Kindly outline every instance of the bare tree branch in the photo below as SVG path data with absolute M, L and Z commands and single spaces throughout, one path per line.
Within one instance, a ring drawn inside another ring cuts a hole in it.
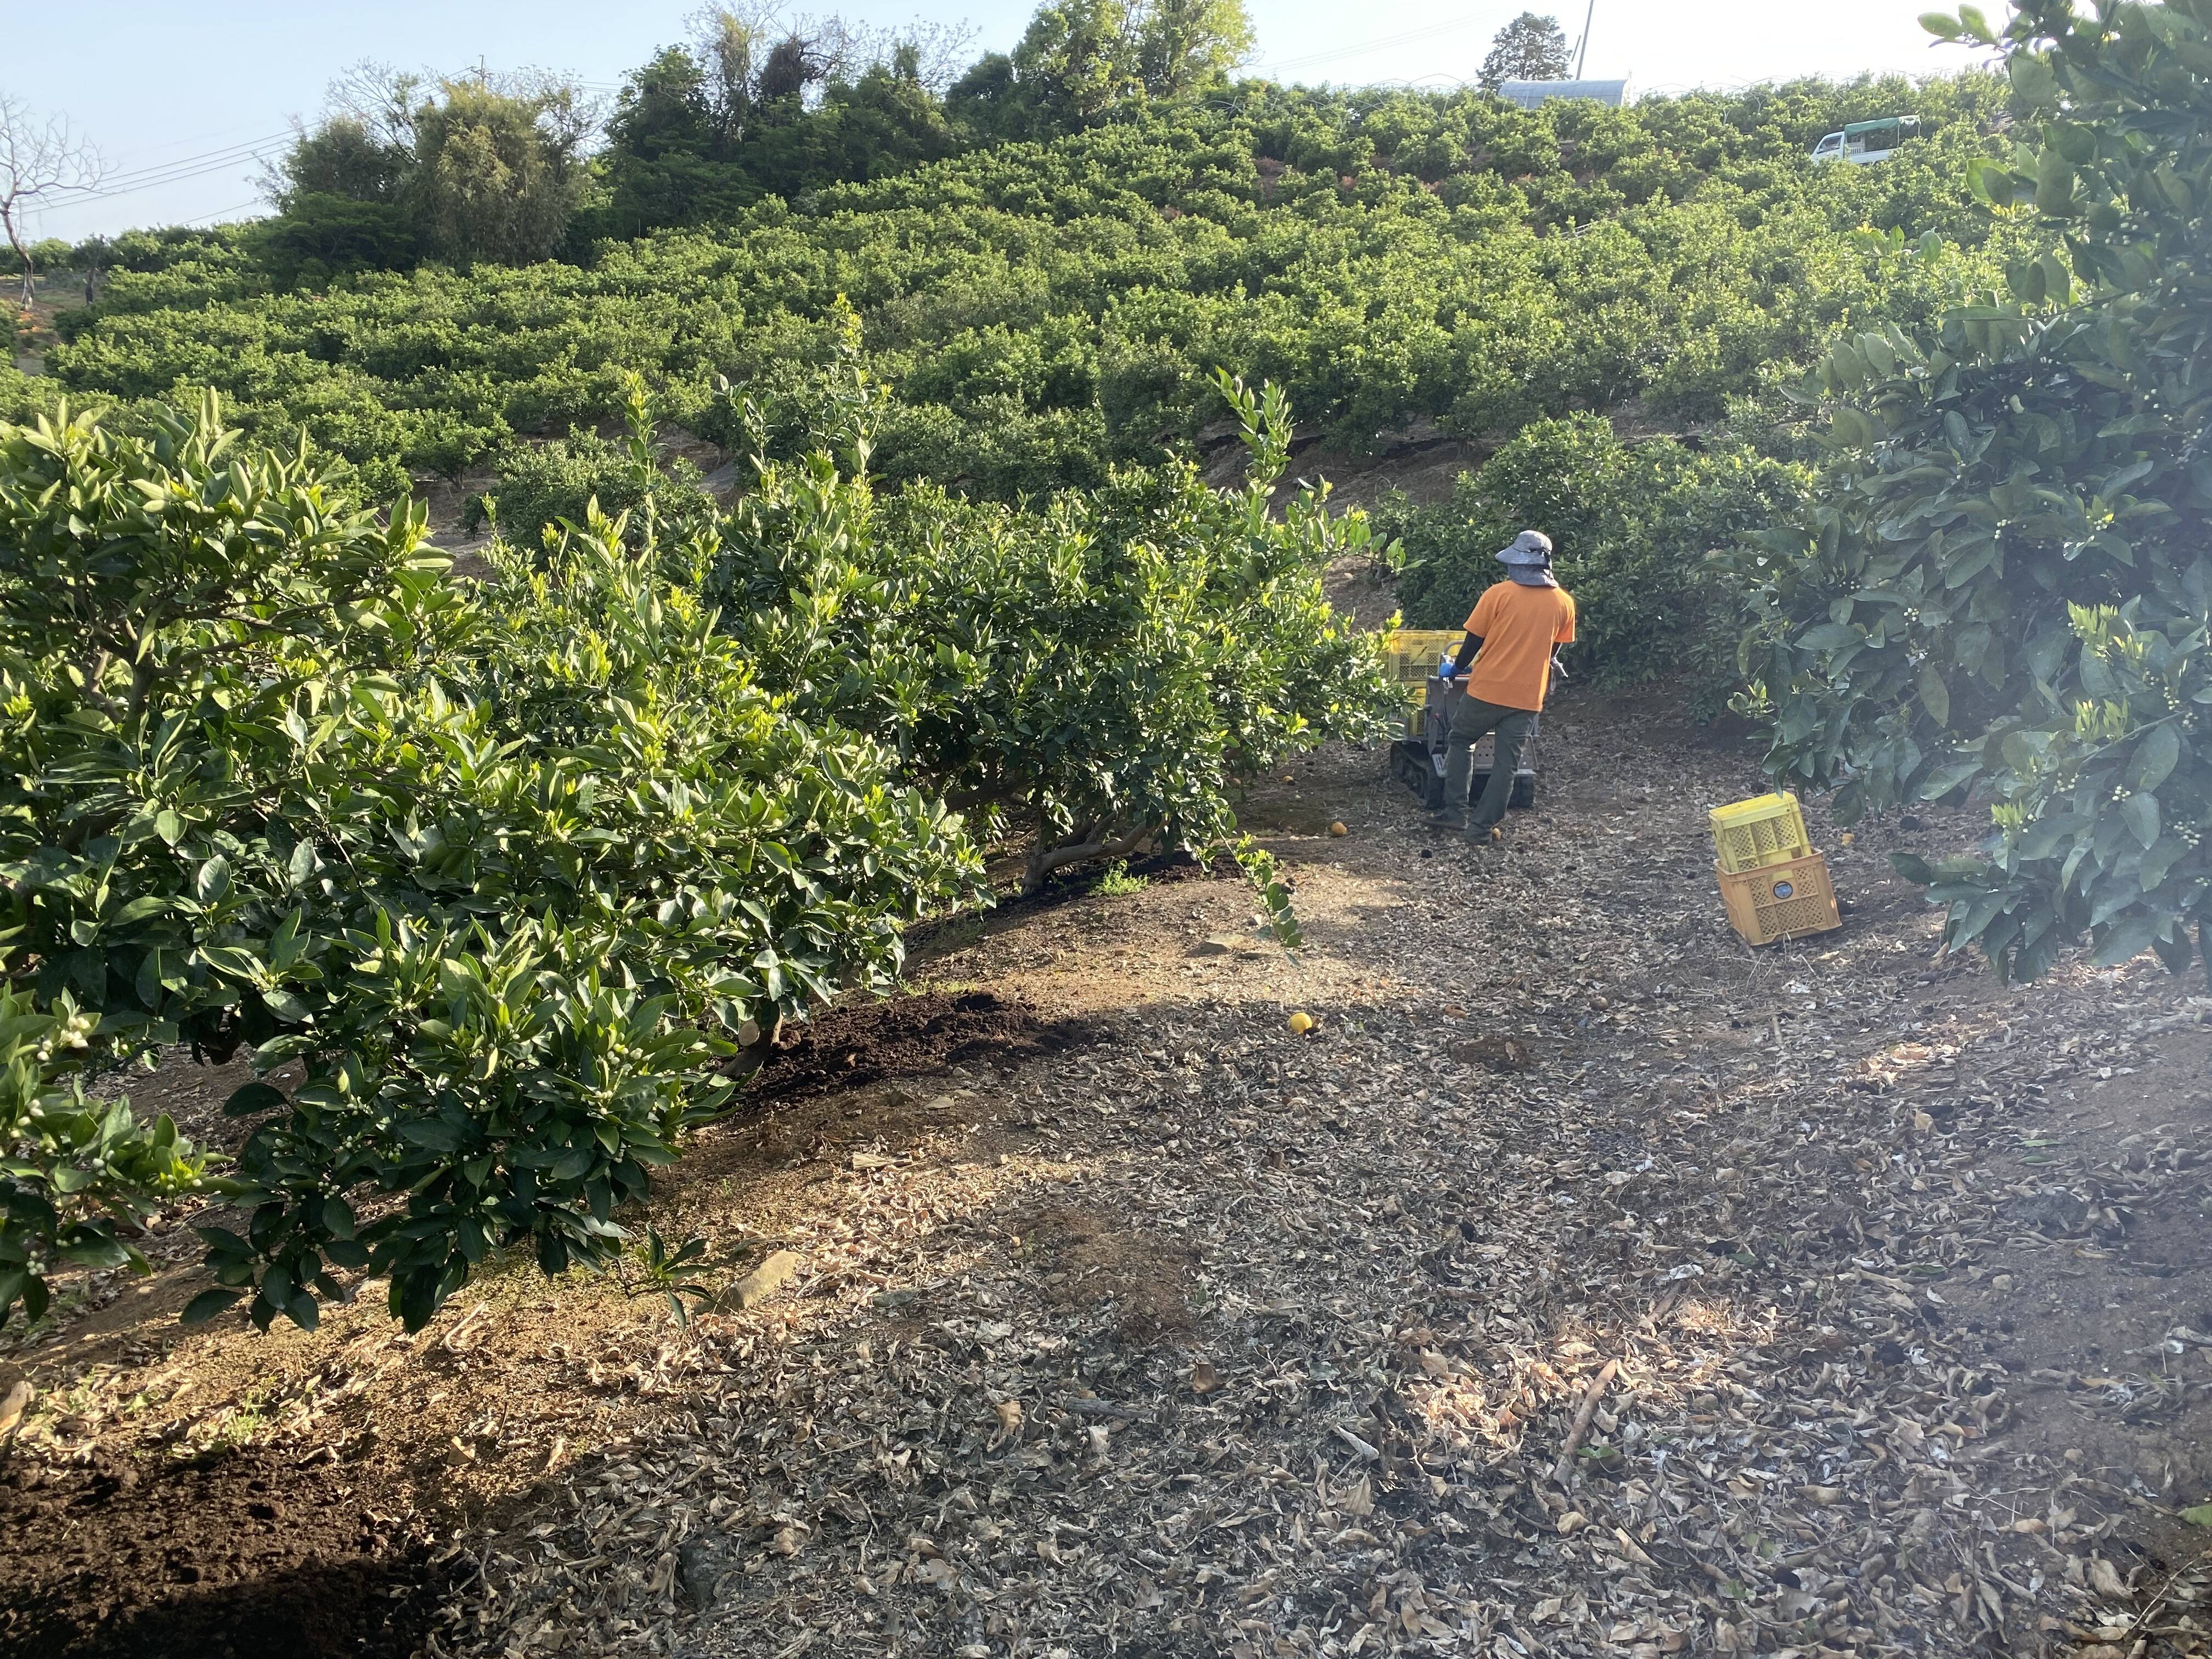
M 422 73 L 405 71 L 373 59 L 363 58 L 330 82 L 325 94 L 325 119 L 336 114 L 357 119 L 377 141 L 388 145 L 408 146 L 414 141 L 413 113 L 431 87 L 430 77 Z
M 32 208 L 56 196 L 95 188 L 105 172 L 104 160 L 89 141 L 75 133 L 63 116 L 40 118 L 27 101 L 12 94 L 0 93 L 0 228 L 21 264 L 21 302 L 27 308 L 33 296 L 33 268 L 26 221 Z

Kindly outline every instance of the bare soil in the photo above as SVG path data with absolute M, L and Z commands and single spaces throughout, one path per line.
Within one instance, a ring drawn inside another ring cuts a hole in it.
M 1240 884 L 1166 866 L 945 926 L 917 939 L 909 997 L 831 1013 L 775 1060 L 745 1111 L 698 1139 L 655 1198 L 655 1226 L 711 1240 L 718 1287 L 784 1249 L 798 1268 L 765 1304 L 722 1299 L 686 1327 L 612 1278 L 545 1283 L 526 1262 L 500 1263 L 411 1339 L 366 1293 L 313 1334 L 170 1324 L 198 1279 L 180 1217 L 152 1243 L 170 1259 L 143 1292 L 94 1279 L 0 1365 L 40 1391 L 0 1469 L 0 1520 L 27 1565 L 0 1589 L 0 1652 L 278 1651 L 739 1655 L 1168 1656 L 2202 1653 L 2201 1531 L 2179 1516 L 2212 1492 L 2204 1115 L 2212 1000 L 2144 963 L 2009 989 L 1938 951 L 1936 922 L 1887 856 L 1968 843 L 1964 817 L 1815 829 L 1850 909 L 1842 930 L 1753 952 L 1722 921 L 1703 811 L 1759 787 L 1751 746 L 1645 699 L 1569 698 L 1547 721 L 1540 804 L 1493 853 L 1429 833 L 1372 754 L 1335 750 L 1263 781 L 1243 810 L 1292 872 L 1310 944 L 1293 959 L 1261 935 Z M 176 1071 L 150 1081 L 179 1106 L 229 1086 Z
M 10 1552 L 20 1577 L 0 1614 L 0 1650 L 60 1659 L 166 1659 L 179 1654 L 331 1659 L 361 1654 L 404 1656 L 422 1649 L 452 1575 L 435 1563 L 408 1517 L 383 1515 L 343 1472 L 252 1449 L 224 1449 L 188 1460 L 151 1460 L 104 1454 L 58 1467 L 15 1458 L 0 1479 Z
M 887 1003 L 868 1003 L 825 1011 L 806 1024 L 792 1030 L 746 1095 L 749 1111 L 769 1111 L 787 1102 L 905 1079 L 943 1074 L 957 1064 L 978 1064 L 1006 1069 L 1079 1043 L 1093 1034 L 1081 1020 L 1048 1021 L 1022 1000 L 978 989 L 961 993 L 925 992 Z

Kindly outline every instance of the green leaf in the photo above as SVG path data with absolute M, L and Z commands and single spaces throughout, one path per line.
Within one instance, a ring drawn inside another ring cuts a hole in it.
M 1918 673 L 1917 685 L 1920 700 L 1929 716 L 1938 726 L 1948 726 L 1950 711 L 1949 693 L 1942 678 L 1936 671 L 1932 664 L 1923 664 Z
M 2194 949 L 2186 927 L 2175 928 L 2171 934 L 2162 933 L 2154 938 L 2151 945 L 2163 964 L 2172 975 L 2179 975 L 2187 971 L 2194 957 Z
M 111 927 L 130 927 L 167 911 L 169 907 L 168 899 L 158 895 L 143 895 L 124 904 L 107 921 Z
M 233 1117 L 250 1116 L 289 1109 L 291 1102 L 281 1091 L 264 1082 L 253 1081 L 243 1085 L 228 1097 L 222 1109 L 224 1115 Z
M 2110 927 L 2101 936 L 2094 958 L 2097 967 L 2116 966 L 2130 962 L 2151 946 L 2161 924 L 2156 917 L 2138 915 L 2126 918 Z
M 2069 205 L 2076 177 L 2074 168 L 2056 149 L 2045 150 L 2038 156 L 2034 198 L 2037 210 L 2046 214 L 2057 214 Z
M 133 1252 L 120 1240 L 103 1233 L 80 1238 L 58 1247 L 56 1255 L 61 1260 L 91 1269 L 106 1269 L 128 1265 L 133 1260 Z
M 2040 109 L 2056 106 L 2059 95 L 2057 82 L 2046 58 L 2040 53 L 2014 51 L 2006 58 L 2006 69 L 2016 94 L 2029 108 Z
M 2186 1523 L 2196 1527 L 2212 1528 L 2212 1503 L 2189 1507 L 2179 1512 L 2179 1518 Z
M 263 1001 L 271 1014 L 278 1019 L 292 1024 L 307 1024 L 313 1017 L 313 1008 L 303 998 L 293 992 L 279 989 L 264 993 Z
M 1979 758 L 1954 761 L 1934 769 L 1923 778 L 1914 791 L 1917 799 L 1928 802 L 1939 801 L 1976 778 L 1984 769 Z
M 231 872 L 228 860 L 220 854 L 208 859 L 198 867 L 194 878 L 194 896 L 200 903 L 210 905 L 218 902 L 230 890 Z
M 1810 628 L 1798 636 L 1796 642 L 1802 649 L 1822 652 L 1832 652 L 1861 643 L 1864 636 L 1859 629 L 1850 623 L 1826 623 Z
M 2131 787 L 2139 792 L 2154 792 L 2172 774 L 2180 757 L 2180 739 L 2172 722 L 2162 722 L 2151 728 L 2138 744 L 2130 763 L 2129 779 Z
M 2137 792 L 2120 804 L 2120 817 L 2142 848 L 2147 850 L 2155 844 L 2159 837 L 2160 821 L 2157 796 L 2147 792 Z
M 399 1133 L 402 1138 L 413 1145 L 436 1152 L 450 1152 L 460 1150 L 467 1138 L 466 1127 L 441 1117 L 425 1117 L 410 1120 L 400 1127 Z
M 196 1295 L 187 1304 L 180 1316 L 182 1323 L 195 1324 L 206 1322 L 237 1304 L 245 1293 L 241 1290 L 210 1289 Z

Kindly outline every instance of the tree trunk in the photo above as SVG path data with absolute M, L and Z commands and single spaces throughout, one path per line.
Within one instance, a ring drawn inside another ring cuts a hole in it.
M 1153 834 L 1150 828 L 1140 828 L 1116 839 L 1110 826 L 1085 826 L 1074 841 L 1049 848 L 1042 845 L 1029 856 L 1024 875 L 1023 895 L 1030 897 L 1041 890 L 1048 877 L 1058 869 L 1099 857 L 1123 857 L 1140 848 Z

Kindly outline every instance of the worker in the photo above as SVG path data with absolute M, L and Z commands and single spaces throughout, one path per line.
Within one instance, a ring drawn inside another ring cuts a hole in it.
M 1498 842 L 1520 757 L 1547 696 L 1558 647 L 1575 640 L 1577 612 L 1573 599 L 1552 573 L 1552 543 L 1541 532 L 1524 531 L 1496 556 L 1508 576 L 1485 591 L 1465 624 L 1466 633 L 1449 675 L 1464 680 L 1464 695 L 1454 700 L 1448 742 L 1449 757 L 1442 803 L 1430 814 L 1432 824 L 1447 830 L 1463 827 L 1469 840 L 1481 846 Z M 1480 800 L 1468 813 L 1472 749 L 1486 734 L 1495 734 L 1494 763 Z

